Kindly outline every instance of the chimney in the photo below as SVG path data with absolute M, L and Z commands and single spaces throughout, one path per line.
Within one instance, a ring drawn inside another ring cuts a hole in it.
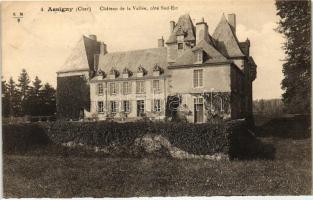
M 89 38 L 93 40 L 97 41 L 97 36 L 92 34 L 93 35 L 89 35 Z
M 236 15 L 234 14 L 228 14 L 228 22 L 233 30 L 234 33 L 236 33 Z
M 107 52 L 107 48 L 106 43 L 105 45 L 102 41 L 100 44 L 100 55 L 105 55 Z
M 158 47 L 164 47 L 164 42 L 163 35 L 161 39 L 158 39 Z
M 200 22 L 196 23 L 196 44 L 200 42 L 202 40 L 208 41 L 208 26 L 206 22 L 205 23 L 204 18 L 202 18 Z
M 170 21 L 170 33 L 172 33 L 175 27 L 175 21 Z

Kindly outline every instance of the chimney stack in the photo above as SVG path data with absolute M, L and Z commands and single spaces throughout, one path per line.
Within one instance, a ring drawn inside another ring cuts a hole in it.
M 172 33 L 175 27 L 175 21 L 170 21 L 170 33 Z
M 196 44 L 200 42 L 202 40 L 208 41 L 208 26 L 206 22 L 205 23 L 204 18 L 202 18 L 200 22 L 196 23 Z
M 93 35 L 89 35 L 89 38 L 93 40 L 97 41 L 97 36 L 92 34 Z
M 234 14 L 228 14 L 228 22 L 233 30 L 234 33 L 236 33 L 236 15 Z
M 106 43 L 105 45 L 102 41 L 100 44 L 100 55 L 105 55 L 107 52 L 107 48 Z
M 163 35 L 161 39 L 158 39 L 158 47 L 164 47 L 164 42 Z

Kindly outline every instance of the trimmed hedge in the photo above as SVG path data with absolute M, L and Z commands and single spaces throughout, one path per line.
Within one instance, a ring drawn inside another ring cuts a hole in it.
M 248 134 L 242 134 L 245 130 L 245 123 L 242 122 L 238 123 L 212 124 L 198 124 L 154 122 L 131 122 L 127 123 L 105 122 L 72 122 L 59 121 L 52 123 L 43 123 L 46 127 L 47 133 L 51 140 L 58 144 L 72 141 L 75 143 L 80 143 L 85 145 L 104 146 L 112 145 L 121 146 L 129 146 L 133 145 L 136 138 L 141 137 L 146 134 L 157 134 L 166 137 L 171 143 L 173 145 L 187 152 L 195 154 L 208 154 L 221 153 L 228 154 L 236 151 L 237 147 L 245 145 L 241 141 L 248 143 L 255 137 Z M 236 139 L 240 136 L 240 140 Z M 242 140 L 242 138 L 246 138 L 246 140 Z

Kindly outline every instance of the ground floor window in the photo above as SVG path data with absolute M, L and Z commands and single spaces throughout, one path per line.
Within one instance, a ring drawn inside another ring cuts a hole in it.
M 128 101 L 123 101 L 123 109 L 125 113 L 129 113 L 130 111 L 130 102 Z
M 110 112 L 112 113 L 116 113 L 117 111 L 117 101 L 110 101 Z
M 104 105 L 103 101 L 98 101 L 97 105 L 97 109 L 98 113 L 103 113 L 104 111 Z
M 162 111 L 161 110 L 161 100 L 160 99 L 156 99 L 154 100 L 153 101 L 153 106 L 152 104 L 153 108 L 153 111 L 158 112 Z

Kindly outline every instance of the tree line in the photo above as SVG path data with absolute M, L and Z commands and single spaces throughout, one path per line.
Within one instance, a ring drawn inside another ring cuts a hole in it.
M 282 100 L 280 99 L 270 99 L 264 100 L 266 99 L 262 99 L 258 100 L 254 100 L 253 103 L 253 112 L 254 114 L 269 115 L 273 116 L 276 115 L 281 115 L 281 114 L 286 112 L 286 108 L 285 108 Z
M 56 90 L 48 83 L 43 84 L 41 80 L 36 76 L 32 83 L 27 72 L 24 68 L 22 70 L 18 78 L 18 82 L 16 84 L 12 77 L 7 81 L 2 79 L 2 117 L 21 117 L 26 115 L 35 116 L 48 116 L 55 115 L 56 111 Z

